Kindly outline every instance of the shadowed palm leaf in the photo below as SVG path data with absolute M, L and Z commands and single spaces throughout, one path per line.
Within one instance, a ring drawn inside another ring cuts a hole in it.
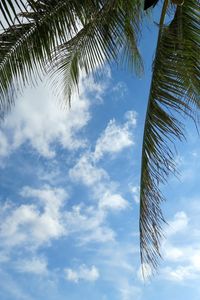
M 51 69 L 57 73 L 64 72 L 65 85 L 65 89 L 68 93 L 68 98 L 70 98 L 71 90 L 74 84 L 77 85 L 79 76 L 79 70 L 84 68 L 87 73 L 93 71 L 96 65 L 103 63 L 105 59 L 109 60 L 118 58 L 119 54 L 125 53 L 129 63 L 135 63 L 136 67 L 141 68 L 141 61 L 137 46 L 137 40 L 141 19 L 141 6 L 138 0 L 124 3 L 121 1 L 97 1 L 89 0 L 79 1 L 75 0 L 71 1 L 61 1 L 57 0 L 41 1 L 28 0 L 26 7 L 23 1 L 18 2 L 19 7 L 14 8 L 11 4 L 16 1 L 5 0 L 0 7 L 7 28 L 2 24 L 4 30 L 0 37 L 0 96 L 1 94 L 0 107 L 1 111 L 6 111 L 13 102 L 19 89 L 20 91 L 27 83 L 34 82 L 41 73 L 49 72 L 48 65 L 51 64 Z M 9 22 L 13 14 L 15 22 Z M 17 13 L 17 9 L 21 12 Z
M 195 0 L 186 0 L 183 6 L 177 7 L 173 21 L 167 26 L 160 26 L 160 31 L 154 65 L 145 125 L 143 141 L 141 177 L 140 212 L 140 229 L 141 259 L 143 263 L 148 263 L 154 270 L 157 266 L 158 258 L 160 255 L 160 240 L 162 233 L 161 227 L 164 220 L 160 206 L 164 198 L 160 190 L 159 184 L 165 182 L 169 173 L 174 173 L 176 168 L 173 150 L 173 144 L 174 138 L 182 139 L 184 136 L 184 125 L 180 120 L 182 116 L 186 115 L 195 119 L 197 109 L 200 104 L 200 87 L 199 83 L 200 75 L 200 55 L 199 57 L 200 49 L 200 2 Z

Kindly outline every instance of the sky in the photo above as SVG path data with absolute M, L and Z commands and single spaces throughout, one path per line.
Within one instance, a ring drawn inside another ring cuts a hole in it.
M 104 74 L 98 81 L 82 76 L 80 83 L 80 92 L 73 95 L 71 109 L 64 108 L 58 100 L 57 92 L 44 81 L 34 88 L 27 88 L 17 100 L 15 105 L 0 126 L 0 221 L 0 299 L 9 300 L 62 300 L 66 299 L 79 300 L 91 298 L 97 300 L 166 300 L 170 299 L 195 300 L 200 299 L 200 223 L 199 219 L 200 207 L 199 197 L 200 147 L 199 137 L 194 126 L 189 120 L 185 120 L 187 142 L 177 143 L 176 162 L 180 174 L 178 178 L 171 176 L 167 184 L 162 188 L 167 200 L 162 207 L 168 224 L 164 228 L 165 237 L 162 242 L 162 259 L 156 275 L 151 276 L 149 268 L 145 266 L 150 276 L 145 281 L 141 275 L 138 223 L 139 211 L 139 186 L 142 137 L 150 81 L 152 61 L 155 49 L 156 26 L 148 25 L 145 30 L 140 46 L 145 66 L 145 74 L 140 78 L 113 65 L 104 67 Z

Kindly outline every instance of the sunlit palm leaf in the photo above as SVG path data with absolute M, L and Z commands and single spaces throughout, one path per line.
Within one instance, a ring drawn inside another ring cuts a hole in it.
M 141 257 L 142 263 L 150 265 L 154 270 L 157 266 L 160 253 L 160 241 L 162 234 L 162 224 L 164 221 L 160 205 L 164 198 L 160 189 L 160 183 L 164 183 L 170 173 L 174 173 L 176 169 L 173 150 L 173 142 L 175 138 L 182 139 L 184 136 L 184 127 L 182 122 L 180 122 L 181 116 L 187 115 L 194 118 L 200 103 L 200 87 L 199 83 L 200 75 L 200 2 L 195 0 L 187 0 L 182 7 L 177 7 L 173 21 L 169 25 L 160 28 L 160 32 L 154 65 L 145 125 L 143 141 L 141 177 L 140 212 L 140 231 Z

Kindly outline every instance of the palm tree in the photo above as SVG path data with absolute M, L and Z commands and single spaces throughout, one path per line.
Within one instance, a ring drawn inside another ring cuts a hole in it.
M 49 75 L 54 78 L 64 92 L 64 97 L 70 105 L 71 92 L 73 88 L 78 86 L 80 71 L 97 76 L 100 68 L 107 60 L 108 64 L 113 61 L 132 68 L 139 74 L 143 71 L 142 61 L 137 46 L 141 31 L 142 22 L 146 15 L 145 10 L 151 6 L 157 4 L 158 0 L 151 1 L 145 0 L 144 7 L 140 0 L 98 0 L 1 0 L 0 5 L 1 18 L 0 49 L 0 103 L 1 117 L 12 107 L 16 97 L 28 84 L 34 84 L 45 74 Z M 160 19 L 158 39 L 152 73 L 152 79 L 144 129 L 141 170 L 140 203 L 140 229 L 141 261 L 155 270 L 159 261 L 160 251 L 160 244 L 164 219 L 160 206 L 164 198 L 160 189 L 160 184 L 166 182 L 168 175 L 175 170 L 173 147 L 175 138 L 182 139 L 184 135 L 184 125 L 180 118 L 186 115 L 196 120 L 196 114 L 200 101 L 199 97 L 200 93 L 200 52 L 200 0 L 164 0 Z M 166 25 L 165 18 L 168 11 L 172 20 Z

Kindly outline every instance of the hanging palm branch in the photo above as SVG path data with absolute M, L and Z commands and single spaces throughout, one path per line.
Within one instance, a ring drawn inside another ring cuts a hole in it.
M 54 58 L 54 65 L 50 73 L 56 74 L 56 81 L 58 72 L 64 79 L 62 81 L 63 85 L 64 95 L 68 95 L 70 100 L 71 92 L 74 85 L 78 86 L 79 78 L 80 69 L 81 70 L 88 74 L 92 73 L 98 75 L 98 71 L 103 64 L 107 61 L 109 63 L 115 60 L 116 62 L 121 59 L 121 64 L 131 67 L 134 66 L 137 73 L 141 73 L 143 68 L 139 52 L 137 46 L 137 37 L 139 33 L 139 26 L 141 22 L 140 6 L 138 1 L 128 1 L 120 6 L 119 7 L 116 1 L 108 1 L 102 6 L 100 10 L 96 12 L 78 33 L 71 39 L 60 46 Z
M 18 13 L 12 5 L 13 1 L 5 0 L 0 7 L 5 22 L 7 27 L 2 24 L 4 30 L 0 37 L 0 107 L 1 111 L 6 111 L 13 103 L 17 93 L 22 90 L 27 84 L 34 83 L 39 76 L 43 73 L 49 72 L 47 65 L 52 63 L 50 70 L 56 73 L 65 70 L 65 89 L 70 97 L 72 87 L 78 83 L 78 79 L 79 69 L 84 68 L 87 73 L 92 72 L 97 62 L 103 63 L 103 59 L 107 60 L 116 59 L 123 49 L 127 49 L 127 57 L 132 57 L 136 67 L 141 66 L 141 60 L 137 46 L 137 42 L 141 20 L 141 5 L 139 0 L 122 2 L 123 1 L 95 1 L 89 0 L 79 1 L 75 0 L 67 1 L 52 0 L 48 1 L 34 0 L 28 0 L 26 6 L 22 0 L 18 8 Z M 9 21 L 13 15 L 13 22 Z
M 199 83 L 200 75 L 200 14 L 200 2 L 195 0 L 186 0 L 183 6 L 177 6 L 174 18 L 170 24 L 166 27 L 161 21 L 157 48 L 153 68 L 153 72 L 146 118 L 144 131 L 142 157 L 141 178 L 140 211 L 140 229 L 141 259 L 143 264 L 148 264 L 155 270 L 159 261 L 160 251 L 160 244 L 162 233 L 162 224 L 164 220 L 161 208 L 161 203 L 164 199 L 160 189 L 160 184 L 165 183 L 169 174 L 175 172 L 176 166 L 174 158 L 173 145 L 175 139 L 183 140 L 184 136 L 184 125 L 181 121 L 181 117 L 186 115 L 195 120 L 197 109 L 200 105 L 200 87 Z M 168 1 L 164 1 L 162 20 L 167 8 Z

